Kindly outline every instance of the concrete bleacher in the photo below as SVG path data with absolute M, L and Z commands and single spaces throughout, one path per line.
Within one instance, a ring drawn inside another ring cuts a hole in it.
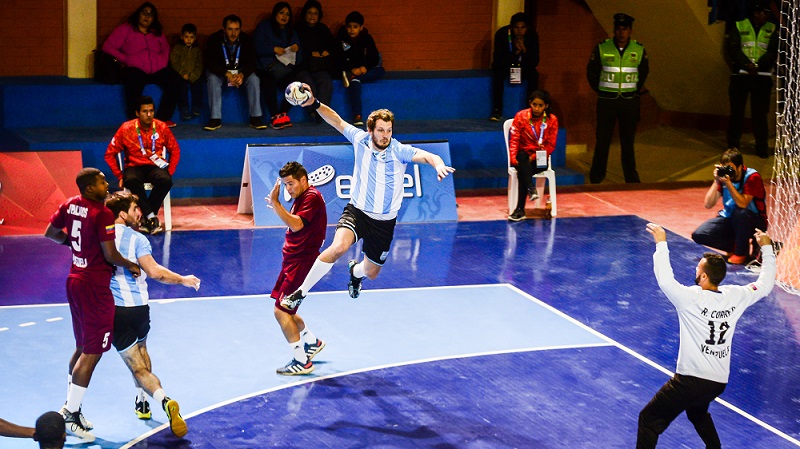
M 378 107 L 390 109 L 396 114 L 395 137 L 404 142 L 439 140 L 449 140 L 456 189 L 504 188 L 507 182 L 506 161 L 502 139 L 502 123 L 487 121 L 490 108 L 490 76 L 486 71 L 461 71 L 457 72 L 388 72 L 385 80 L 363 86 L 364 114 Z M 122 86 L 100 84 L 90 80 L 73 80 L 62 77 L 0 78 L 0 151 L 39 151 L 80 149 L 85 166 L 95 166 L 112 176 L 102 157 L 110 139 L 124 119 Z M 173 131 L 181 146 L 181 161 L 174 179 L 173 198 L 238 196 L 246 144 L 343 142 L 341 135 L 327 125 L 314 123 L 302 108 L 293 108 L 290 112 L 294 127 L 282 130 L 254 130 L 247 127 L 247 103 L 245 94 L 226 88 L 223 94 L 223 128 L 213 132 L 202 131 L 202 125 L 209 119 L 207 107 L 199 118 L 181 122 L 177 112 L 173 120 L 179 124 Z M 566 168 L 566 131 L 561 129 L 557 149 L 552 159 L 559 185 L 584 184 L 583 175 Z M 524 85 L 506 88 L 504 117 L 510 117 L 524 105 Z M 336 80 L 331 107 L 346 119 L 352 118 L 343 86 Z M 160 93 L 158 86 L 147 86 L 144 93 L 153 96 L 158 104 Z

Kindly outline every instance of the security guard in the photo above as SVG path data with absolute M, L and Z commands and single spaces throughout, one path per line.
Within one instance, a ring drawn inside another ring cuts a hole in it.
M 732 70 L 729 87 L 730 115 L 727 137 L 729 148 L 739 148 L 745 111 L 748 96 L 750 94 L 752 127 L 756 145 L 756 154 L 763 159 L 768 157 L 768 118 L 772 86 L 772 69 L 776 63 L 778 50 L 778 35 L 775 24 L 768 21 L 770 11 L 769 2 L 763 1 L 756 4 L 751 18 L 736 22 L 736 28 L 730 31 L 727 48 Z
M 590 86 L 599 94 L 596 111 L 597 122 L 596 135 L 596 145 L 589 179 L 593 183 L 601 183 L 606 175 L 609 149 L 615 125 L 618 120 L 621 151 L 621 162 L 626 183 L 639 183 L 640 179 L 636 167 L 634 149 L 634 139 L 640 115 L 640 94 L 644 92 L 644 84 L 649 72 L 649 65 L 647 55 L 642 44 L 630 38 L 634 18 L 624 13 L 614 14 L 614 37 L 601 42 L 594 50 L 587 66 L 587 76 Z

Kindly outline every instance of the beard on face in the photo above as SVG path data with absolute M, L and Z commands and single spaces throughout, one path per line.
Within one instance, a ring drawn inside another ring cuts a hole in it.
M 391 141 L 391 139 L 388 139 L 388 141 L 386 145 L 381 145 L 375 137 L 373 136 L 372 140 L 375 147 L 381 150 L 385 150 L 389 145 Z

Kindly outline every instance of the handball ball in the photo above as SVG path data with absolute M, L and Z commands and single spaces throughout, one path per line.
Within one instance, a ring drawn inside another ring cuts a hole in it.
M 309 97 L 309 93 L 302 85 L 302 83 L 295 81 L 288 85 L 285 91 L 285 97 L 288 102 L 293 105 L 297 106 L 303 104 Z

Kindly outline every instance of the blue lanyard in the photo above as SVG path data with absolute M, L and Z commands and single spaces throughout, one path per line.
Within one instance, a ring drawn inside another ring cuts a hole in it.
M 238 68 L 239 59 L 241 46 L 237 42 L 232 45 L 236 50 L 235 55 L 234 68 Z M 227 51 L 227 47 L 225 42 L 222 43 L 222 48 L 225 60 L 226 67 L 230 67 L 230 62 L 229 57 Z
M 151 154 L 155 154 L 156 145 L 156 141 L 158 137 L 157 133 L 155 131 L 155 122 L 153 122 L 151 138 Z M 136 124 L 136 130 L 142 154 L 146 156 L 146 151 L 144 146 L 143 141 L 142 135 L 139 126 L 139 122 L 137 119 Z
M 535 127 L 533 125 L 533 119 L 531 118 L 530 122 L 533 135 L 538 140 L 538 144 L 541 146 L 543 142 L 544 131 L 547 127 L 546 122 L 546 112 L 543 112 L 542 120 L 539 133 L 537 134 Z

